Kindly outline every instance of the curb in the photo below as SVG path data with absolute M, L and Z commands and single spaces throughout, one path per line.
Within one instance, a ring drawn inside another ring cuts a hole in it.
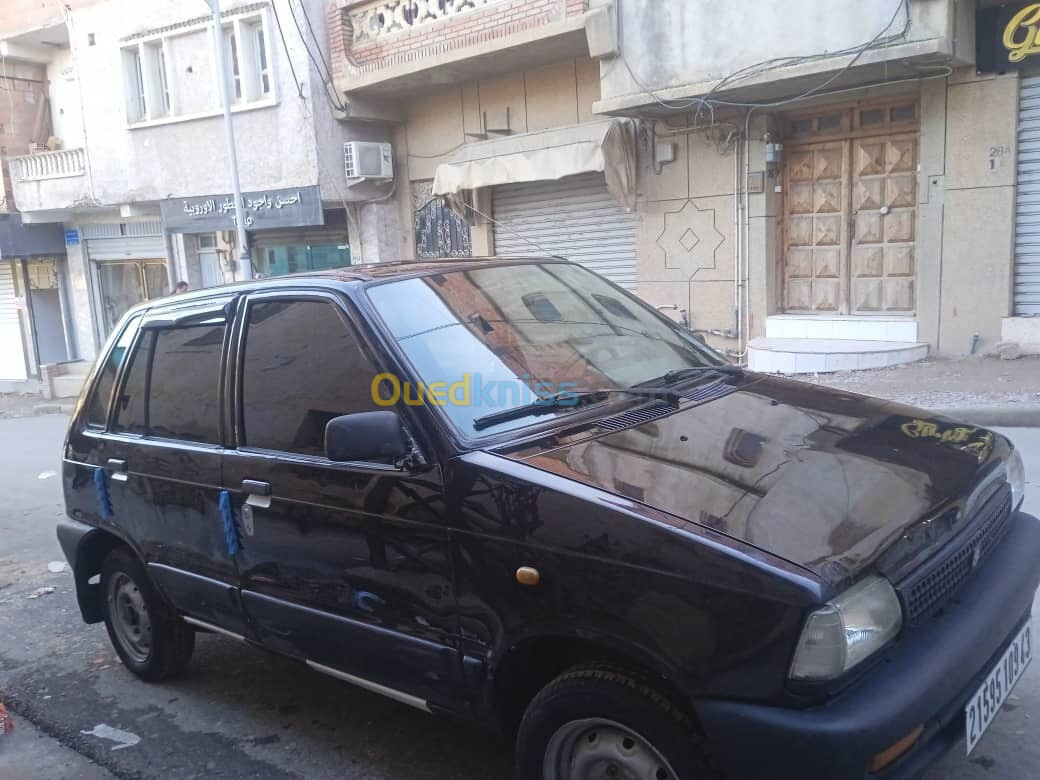
M 930 410 L 950 418 L 962 420 L 983 426 L 1012 427 L 1040 427 L 1040 406 L 1025 406 L 1009 406 L 934 408 Z
M 33 414 L 37 416 L 52 414 L 70 414 L 74 409 L 76 405 L 69 403 L 46 403 L 33 406 Z

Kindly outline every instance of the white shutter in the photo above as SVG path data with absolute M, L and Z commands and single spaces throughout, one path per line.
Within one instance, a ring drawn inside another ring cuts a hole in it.
M 497 223 L 495 227 L 495 255 L 512 257 L 558 255 L 585 266 L 631 291 L 636 290 L 636 215 L 627 212 L 611 197 L 602 174 L 584 174 L 559 180 L 497 186 L 493 191 L 493 216 Z
M 1014 311 L 1015 315 L 1040 314 L 1040 75 L 1021 78 L 1019 108 L 1017 190 L 1015 241 Z
M 166 256 L 166 248 L 163 236 L 125 236 L 117 238 L 87 239 L 87 249 L 89 258 L 94 261 L 104 261 L 150 259 L 164 260 Z
M 12 263 L 0 261 L 0 380 L 11 381 L 25 381 L 27 377 L 19 312 L 15 302 L 16 298 Z

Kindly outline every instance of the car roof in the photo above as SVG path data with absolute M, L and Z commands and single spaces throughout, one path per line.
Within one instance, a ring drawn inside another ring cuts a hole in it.
M 208 298 L 289 287 L 298 287 L 301 282 L 313 282 L 323 286 L 352 286 L 366 282 L 408 278 L 452 272 L 463 272 L 498 265 L 511 265 L 557 263 L 570 263 L 563 257 L 504 257 L 494 256 L 478 258 L 457 258 L 389 261 L 380 263 L 362 264 L 327 270 L 306 272 L 231 283 L 186 292 L 144 302 L 134 307 L 132 311 L 196 304 Z

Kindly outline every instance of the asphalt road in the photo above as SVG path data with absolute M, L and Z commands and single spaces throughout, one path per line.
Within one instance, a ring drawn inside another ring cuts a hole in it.
M 52 529 L 62 510 L 57 461 L 66 418 L 55 416 L 0 420 L 0 701 L 15 712 L 16 732 L 0 738 L 0 779 L 30 777 L 45 780 L 98 780 L 102 778 L 235 777 L 379 780 L 492 780 L 511 777 L 510 745 L 490 735 L 443 721 L 317 674 L 299 664 L 215 635 L 200 634 L 192 663 L 185 678 L 158 686 L 140 682 L 118 663 L 103 626 L 85 626 L 79 618 L 71 575 L 48 572 L 47 562 L 64 560 Z M 1040 664 L 1033 664 L 970 759 L 959 745 L 926 778 L 1040 778 Z M 1040 428 L 1007 431 L 1023 448 L 1033 491 L 1026 504 L 1040 514 Z M 55 591 L 31 600 L 27 597 L 42 586 Z

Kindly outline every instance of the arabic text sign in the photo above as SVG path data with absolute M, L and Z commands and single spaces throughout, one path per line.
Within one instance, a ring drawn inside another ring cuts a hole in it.
M 168 199 L 161 202 L 161 212 L 166 229 L 173 232 L 205 232 L 234 229 L 241 212 L 246 230 L 253 230 L 320 225 L 324 223 L 318 186 L 309 186 L 242 193 L 241 203 L 237 205 L 232 195 L 222 195 Z

